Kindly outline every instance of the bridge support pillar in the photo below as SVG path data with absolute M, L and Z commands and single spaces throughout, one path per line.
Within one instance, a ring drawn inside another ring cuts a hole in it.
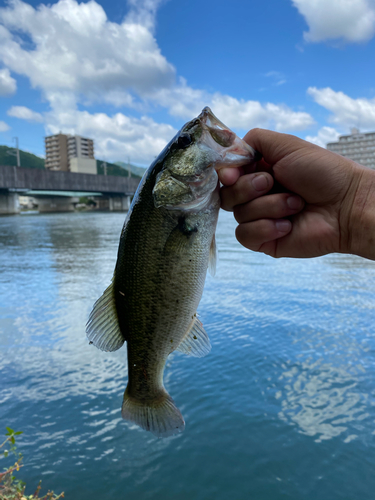
M 75 210 L 74 204 L 78 202 L 78 197 L 73 197 L 41 196 L 35 196 L 38 206 L 38 210 L 40 213 L 63 212 L 71 212 Z
M 20 212 L 20 208 L 18 199 L 18 195 L 15 193 L 10 193 L 7 191 L 1 191 L 0 189 L 0 215 L 7 215 L 16 214 Z
M 130 196 L 120 196 L 118 197 L 110 197 L 109 200 L 109 210 L 112 211 L 125 211 L 129 210 L 130 206 Z

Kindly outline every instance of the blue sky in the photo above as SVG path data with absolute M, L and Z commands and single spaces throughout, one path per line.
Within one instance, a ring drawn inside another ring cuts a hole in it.
M 73 0 L 61 0 L 51 3 L 15 0 L 6 2 L 0 0 L 0 144 L 12 145 L 14 136 L 18 137 L 21 148 L 42 156 L 44 152 L 44 136 L 61 131 L 94 138 L 97 157 L 109 161 L 128 161 L 146 166 L 186 121 L 197 115 L 208 104 L 217 116 L 240 135 L 257 126 L 294 134 L 323 146 L 356 126 L 363 131 L 375 130 L 375 0 L 266 0 L 262 1 L 214 0 L 119 0 L 80 2 Z

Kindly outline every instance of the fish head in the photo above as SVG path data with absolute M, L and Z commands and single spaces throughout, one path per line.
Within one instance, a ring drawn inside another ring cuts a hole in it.
M 153 192 L 155 206 L 170 209 L 199 210 L 205 206 L 217 188 L 218 182 L 217 170 L 224 167 L 236 167 L 255 162 L 259 160 L 260 156 L 255 150 L 221 122 L 207 106 L 198 117 L 185 124 L 168 147 L 163 163 L 163 167 L 157 176 Z

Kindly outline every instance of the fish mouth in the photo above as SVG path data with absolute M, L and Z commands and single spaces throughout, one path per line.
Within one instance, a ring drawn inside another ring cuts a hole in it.
M 225 167 L 237 167 L 257 162 L 262 158 L 262 155 L 241 139 L 223 123 L 217 118 L 209 107 L 205 107 L 202 111 L 198 118 L 202 124 L 203 132 L 202 142 L 207 146 L 212 148 L 218 153 L 220 158 L 215 163 L 215 169 L 218 170 Z

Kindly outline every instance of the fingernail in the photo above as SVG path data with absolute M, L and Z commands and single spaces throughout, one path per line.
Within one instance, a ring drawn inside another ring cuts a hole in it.
M 287 198 L 287 203 L 288 207 L 292 209 L 292 210 L 296 210 L 302 207 L 302 201 L 300 197 L 298 196 L 291 196 Z
M 267 189 L 268 185 L 268 180 L 265 175 L 261 174 L 253 178 L 252 183 L 253 187 L 258 191 L 263 191 Z
M 290 221 L 285 219 L 281 219 L 281 220 L 275 222 L 277 230 L 281 232 L 286 232 L 290 231 L 291 227 L 291 223 Z

